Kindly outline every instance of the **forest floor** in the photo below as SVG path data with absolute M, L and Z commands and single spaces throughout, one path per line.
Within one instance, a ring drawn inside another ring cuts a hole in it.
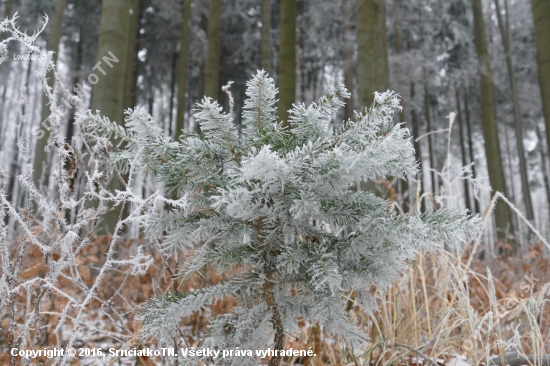
M 521 360 L 521 354 L 528 358 L 545 355 L 550 344 L 550 306 L 546 306 L 550 285 L 550 258 L 542 245 L 533 245 L 526 256 L 509 258 L 491 257 L 480 259 L 480 253 L 471 254 L 470 247 L 457 256 L 443 250 L 417 256 L 417 260 L 409 262 L 399 279 L 387 289 L 373 289 L 372 293 L 376 295 L 379 310 L 370 314 L 363 313 L 350 301 L 350 314 L 369 338 L 369 343 L 360 348 L 354 348 L 338 337 L 330 336 L 313 324 L 303 324 L 302 333 L 287 337 L 286 348 L 301 349 L 312 348 L 317 356 L 310 358 L 286 358 L 282 365 L 310 365 L 314 366 L 335 365 L 501 365 L 501 359 L 506 357 L 509 365 L 519 365 L 511 359 Z M 221 281 L 222 277 L 213 271 L 207 272 L 201 282 L 177 284 L 170 276 L 178 270 L 174 258 L 163 258 L 158 251 L 153 254 L 156 260 L 144 277 L 129 276 L 127 270 L 111 271 L 109 277 L 101 283 L 98 293 L 99 299 L 88 306 L 85 323 L 77 338 L 76 347 L 116 347 L 124 349 L 156 346 L 154 342 L 140 343 L 138 336 L 139 324 L 134 319 L 136 306 L 170 288 L 188 291 Z M 109 241 L 109 237 L 100 237 L 84 249 L 77 259 L 76 271 L 83 282 L 79 284 L 62 278 L 57 285 L 69 294 L 78 297 L 84 286 L 91 286 L 101 267 Z M 69 336 L 74 309 L 67 309 L 66 336 L 56 327 L 67 303 L 65 298 L 50 293 L 45 300 L 43 307 L 46 328 L 40 335 L 39 347 L 56 346 L 56 331 L 62 340 Z M 197 312 L 181 325 L 182 335 L 189 346 L 199 346 L 206 333 L 209 319 L 216 314 L 229 311 L 234 304 L 232 299 L 217 302 L 210 311 Z M 36 248 L 25 257 L 20 277 L 26 280 L 40 275 L 45 269 L 45 262 L 40 251 Z M 3 318 L 0 329 L 0 344 L 7 344 L 8 318 Z M 121 257 L 130 253 L 135 243 L 129 242 L 119 247 Z M 83 357 L 75 365 L 97 364 L 93 357 Z M 16 321 L 23 325 L 25 321 L 26 310 L 17 312 Z M 29 303 L 27 295 L 16 299 L 22 309 Z M 142 365 L 154 365 L 159 363 L 146 357 L 139 360 Z M 0 364 L 7 364 L 8 354 L 0 354 Z

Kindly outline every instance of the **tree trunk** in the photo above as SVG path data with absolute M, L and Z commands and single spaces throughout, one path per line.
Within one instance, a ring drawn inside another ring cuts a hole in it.
M 206 61 L 205 70 L 205 87 L 204 91 L 205 95 L 217 101 L 220 91 L 219 81 L 220 77 L 221 45 L 221 16 L 222 0 L 210 0 L 208 24 L 208 40 Z
M 359 105 L 361 108 L 370 106 L 373 102 L 375 92 L 385 92 L 389 87 L 389 67 L 387 43 L 385 0 L 356 0 L 356 11 L 357 63 L 357 78 Z M 361 190 L 371 190 L 375 187 L 373 182 L 361 182 L 360 187 Z
M 14 0 L 7 0 L 4 8 L 4 12 L 2 16 L 2 19 L 4 19 L 8 17 L 11 17 L 13 12 L 13 8 Z
M 4 12 L 1 18 L 2 19 L 4 19 L 12 16 L 13 14 L 13 10 L 14 0 L 7 0 L 4 8 Z M 7 38 L 7 33 L 2 33 L 4 34 L 0 34 L 0 41 L 2 41 Z
M 415 152 L 415 159 L 419 165 L 419 173 L 421 177 L 423 170 L 423 166 L 420 141 L 416 139 L 420 136 L 420 126 L 418 116 L 416 109 L 412 105 L 411 109 L 412 129 L 413 133 L 413 137 Z M 413 103 L 415 96 L 415 86 L 414 82 L 411 82 L 411 97 L 410 99 Z M 423 213 L 425 209 L 424 199 L 421 203 L 421 209 Z M 423 193 L 422 187 L 421 186 L 419 193 L 420 197 Z M 422 184 L 422 180 L 419 180 L 417 184 Z
M 354 64 L 353 62 L 354 50 L 352 22 L 353 13 L 351 0 L 344 0 L 344 7 L 343 9 L 345 17 L 344 42 L 345 53 L 344 78 L 345 86 L 352 95 L 352 97 L 346 100 L 345 113 L 345 119 L 351 119 L 354 114 L 354 105 L 353 101 L 354 85 L 353 83 L 354 79 Z
M 102 115 L 120 124 L 124 123 L 123 114 L 126 79 L 126 68 L 129 64 L 127 58 L 127 47 L 129 42 L 131 17 L 130 12 L 132 5 L 132 0 L 112 0 L 103 2 L 102 7 L 100 28 L 96 62 L 102 64 L 98 65 L 104 70 L 105 74 L 104 76 L 99 67 L 94 70 L 95 75 L 99 78 L 99 82 L 94 85 L 91 110 L 95 111 L 100 110 Z M 104 59 L 110 57 L 109 52 L 112 52 L 119 62 L 111 61 L 112 69 Z M 88 78 L 90 82 L 94 78 Z
M 495 117 L 495 111 L 494 90 L 491 66 L 487 45 L 481 0 L 471 0 L 473 9 L 475 45 L 479 63 L 480 73 L 481 115 L 483 132 L 485 141 L 485 148 L 489 177 L 493 191 L 498 191 L 503 193 L 507 193 L 503 168 L 497 128 Z M 497 202 L 494 212 L 498 238 L 506 240 L 506 234 L 508 230 L 512 225 L 510 210 L 506 203 L 501 200 Z
M 546 124 L 547 146 L 550 146 L 550 1 L 546 0 L 531 0 L 534 23 L 537 52 L 537 58 L 539 81 L 543 106 L 544 116 Z
M 177 84 L 178 88 L 177 97 L 177 112 L 175 132 L 175 139 L 178 140 L 183 133 L 185 126 L 186 91 L 187 79 L 187 56 L 189 40 L 189 33 L 190 25 L 192 0 L 183 0 L 182 29 L 181 33 L 180 48 L 177 78 L 178 76 Z
M 396 68 L 395 72 L 396 76 L 397 90 L 403 97 L 404 94 L 402 88 L 402 66 L 401 62 L 402 44 L 402 40 L 400 27 L 399 8 L 399 0 L 394 0 L 394 24 L 395 44 L 395 48 L 396 54 L 399 58 L 396 64 Z M 402 105 L 403 109 L 399 116 L 400 122 L 403 123 L 406 121 L 405 108 L 404 100 L 402 98 Z
M 405 102 L 403 98 L 404 94 L 402 80 L 402 66 L 400 57 L 402 52 L 402 42 L 400 26 L 399 9 L 399 0 L 394 0 L 394 23 L 395 45 L 396 54 L 399 59 L 397 60 L 395 73 L 396 75 L 397 91 L 402 95 L 401 105 L 403 109 L 398 115 L 401 123 L 406 125 L 406 119 Z M 402 179 L 400 182 L 399 193 L 401 194 L 403 201 L 403 212 L 409 212 L 409 185 L 407 179 Z
M 154 77 L 155 71 L 153 66 L 150 73 L 149 82 L 148 103 L 148 112 L 152 117 L 154 113 L 154 104 L 155 94 L 154 81 Z
M 386 91 L 389 87 L 388 40 L 387 42 L 385 0 L 357 0 L 356 7 L 357 41 L 358 52 L 357 61 L 357 76 L 358 82 L 359 104 L 363 107 L 369 106 L 373 100 L 374 91 L 382 92 Z
M 19 141 L 16 141 L 15 148 L 15 152 L 11 162 L 8 180 L 7 194 L 6 197 L 7 201 L 12 203 L 17 211 L 19 208 L 18 202 L 19 200 L 18 193 L 21 189 L 16 189 L 17 185 L 16 186 L 17 178 L 21 172 L 20 150 L 21 150 L 18 146 Z M 32 66 L 32 60 L 29 60 L 24 83 L 24 93 L 26 97 L 29 101 L 29 83 Z M 22 104 L 20 116 L 17 126 L 23 123 L 23 119 L 27 118 L 27 114 L 29 110 L 25 104 Z M 16 139 L 19 140 L 19 133 L 16 133 Z M 6 220 L 10 220 L 10 215 L 6 216 Z
M 173 136 L 173 114 L 174 104 L 176 80 L 177 59 L 178 57 L 177 52 L 173 52 L 170 82 L 170 92 L 169 113 L 168 136 Z
M 199 68 L 199 73 L 197 89 L 199 98 L 203 95 L 204 95 L 205 85 L 205 63 L 204 61 L 200 63 Z M 194 132 L 197 134 L 202 134 L 199 123 L 195 120 L 194 127 L 193 126 Z
M 80 80 L 80 72 L 82 67 L 83 59 L 83 28 L 84 27 L 80 26 L 79 31 L 79 39 L 76 52 L 75 59 L 73 66 L 72 84 L 74 88 L 79 82 Z M 69 144 L 74 134 L 74 127 L 76 108 L 72 108 L 67 127 L 66 134 L 66 138 Z
M 111 0 L 103 2 L 102 6 L 96 62 L 93 73 L 97 78 L 93 90 L 91 107 L 92 111 L 100 110 L 103 116 L 114 122 L 124 125 L 124 116 L 123 111 L 125 98 L 128 57 L 127 49 L 130 35 L 130 10 L 132 6 L 132 0 Z M 117 209 L 105 214 L 103 227 L 99 227 L 98 234 L 107 234 L 112 232 L 118 220 L 119 213 Z M 111 192 L 122 189 L 122 185 L 118 178 L 113 177 L 106 188 Z M 91 75 L 88 79 L 89 83 L 94 83 L 94 79 Z
M 539 151 L 541 158 L 542 170 L 541 172 L 543 176 L 546 193 L 547 199 L 548 209 L 550 212 L 550 174 L 548 162 L 547 158 L 550 153 L 550 146 L 547 145 L 546 153 L 544 150 L 544 143 L 542 133 L 537 125 L 536 129 L 537 137 L 539 141 Z
M 136 76 L 138 65 L 138 58 L 137 54 L 139 50 L 138 45 L 138 40 L 140 36 L 141 21 L 143 9 L 142 0 L 132 0 L 132 13 L 130 16 L 130 24 L 127 48 L 127 62 L 128 64 L 125 70 L 126 73 L 125 78 L 124 103 L 124 110 L 135 107 L 137 80 Z
M 528 175 L 528 169 L 523 142 L 523 132 L 522 121 L 517 84 L 511 54 L 511 49 L 510 32 L 508 11 L 507 0 L 504 0 L 506 12 L 506 21 L 503 20 L 500 8 L 499 0 L 494 0 L 497 15 L 497 19 L 503 43 L 509 80 L 514 112 L 514 121 L 520 168 L 520 176 L 522 184 L 522 193 L 525 206 L 527 219 L 532 222 L 534 221 L 534 213 L 531 196 Z
M 305 0 L 298 0 L 299 34 L 299 44 L 300 54 L 299 58 L 300 80 L 300 101 L 304 103 L 306 102 L 305 96 L 306 92 L 306 65 L 305 56 L 306 48 L 305 50 L 306 36 L 305 11 Z
M 51 153 L 44 152 L 50 136 L 50 130 L 42 125 L 42 122 L 46 120 L 50 115 L 50 107 L 48 106 L 49 100 L 45 93 L 42 98 L 42 109 L 39 127 L 44 134 L 39 133 L 38 136 L 42 136 L 42 138 L 37 138 L 33 165 L 34 175 L 34 183 L 38 189 L 43 184 L 47 184 L 49 172 L 43 170 L 45 164 L 47 168 Z M 53 52 L 52 60 L 55 65 L 57 60 L 64 17 L 64 11 L 67 4 L 67 0 L 56 0 L 55 5 L 54 14 L 52 18 L 50 32 L 48 40 L 47 49 Z M 55 83 L 53 72 L 47 72 L 48 86 L 53 87 Z
M 421 149 L 420 140 L 416 140 L 420 135 L 420 126 L 417 113 L 415 109 L 411 107 L 411 113 L 413 132 L 414 143 L 415 153 L 415 160 L 419 163 L 420 171 L 424 170 L 423 169 L 422 164 Z M 413 101 L 415 96 L 415 83 L 411 81 L 411 101 Z
M 278 115 L 278 119 L 283 121 L 284 126 L 289 126 L 288 113 L 295 101 L 296 93 L 296 19 L 297 5 L 296 0 L 281 0 L 280 9 L 280 41 L 279 64 L 279 92 Z
M 260 68 L 264 70 L 269 73 L 271 73 L 271 0 L 262 0 L 261 5 L 261 20 L 262 24 L 261 33 L 260 56 Z
M 508 187 L 508 191 L 509 199 L 513 202 L 515 202 L 516 193 L 517 191 L 515 187 L 514 178 L 515 174 L 512 163 L 510 143 L 509 138 L 509 134 L 506 128 L 503 132 L 505 136 L 504 143 L 505 152 L 506 151 L 510 152 L 506 156 L 506 166 L 508 167 L 508 171 L 510 175 L 510 186 Z
M 470 163 L 472 163 L 471 170 L 472 168 L 472 175 L 475 180 L 477 176 L 476 169 L 474 154 L 474 149 L 472 136 L 471 129 L 470 116 L 469 111 L 468 100 L 464 94 L 464 99 L 465 119 L 466 125 L 469 155 L 470 157 Z M 480 213 L 479 201 L 476 198 L 473 194 L 475 213 Z
M 461 154 L 463 168 L 468 165 L 467 158 L 465 142 L 464 133 L 464 125 L 462 115 L 462 109 L 460 101 L 460 95 L 458 89 L 456 89 L 455 94 L 457 113 L 457 118 L 459 126 L 459 130 Z M 472 212 L 471 202 L 470 200 L 471 198 L 469 186 L 469 181 L 465 179 L 463 181 L 464 189 L 465 205 L 468 210 Z
M 434 135 L 427 135 L 428 141 L 430 168 L 431 189 L 433 194 L 437 194 L 439 190 L 437 173 L 436 172 L 437 166 L 435 153 L 434 149 L 433 142 Z M 425 117 L 427 128 L 427 132 L 429 133 L 433 132 L 431 117 L 430 97 L 427 78 L 425 75 L 424 86 L 424 107 Z

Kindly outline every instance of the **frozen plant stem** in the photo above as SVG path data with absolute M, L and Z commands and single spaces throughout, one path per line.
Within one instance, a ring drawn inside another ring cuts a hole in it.
M 276 302 L 271 283 L 271 279 L 273 272 L 273 270 L 268 262 L 267 253 L 269 249 L 268 243 L 263 245 L 263 251 L 262 256 L 263 264 L 263 274 L 265 278 L 264 280 L 263 289 L 265 300 L 272 314 L 272 325 L 275 332 L 274 343 L 274 350 L 283 350 L 285 341 L 284 331 L 280 314 Z M 278 366 L 282 360 L 282 356 L 278 353 L 269 361 L 269 366 Z M 261 216 L 257 222 L 257 231 L 258 241 L 262 242 L 261 234 L 262 232 L 263 220 Z

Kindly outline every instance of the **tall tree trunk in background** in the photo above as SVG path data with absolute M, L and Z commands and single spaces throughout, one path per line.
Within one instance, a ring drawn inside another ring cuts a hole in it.
M 173 125 L 173 116 L 174 100 L 176 92 L 175 87 L 176 87 L 177 69 L 177 62 L 178 56 L 177 52 L 173 52 L 172 61 L 170 81 L 170 94 L 169 111 L 169 115 L 168 136 L 174 136 Z
M 464 134 L 464 126 L 460 96 L 458 89 L 455 89 L 455 96 L 457 112 L 457 118 L 459 126 L 459 139 L 461 151 L 462 165 L 464 167 L 468 165 L 467 158 Z M 470 200 L 471 198 L 469 186 L 469 181 L 465 179 L 463 181 L 464 189 L 465 205 L 468 210 L 472 212 L 471 202 Z
M 494 0 L 497 15 L 497 19 L 503 43 L 511 94 L 513 103 L 514 115 L 514 121 L 520 168 L 520 176 L 522 184 L 522 193 L 525 206 L 527 219 L 532 222 L 534 221 L 534 213 L 531 196 L 528 175 L 528 169 L 523 141 L 523 130 L 521 112 L 517 84 L 511 54 L 511 49 L 510 32 L 508 10 L 507 0 L 505 0 L 506 19 L 503 20 L 500 7 L 499 0 Z
M 411 105 L 411 113 L 412 125 L 413 137 L 415 152 L 415 159 L 419 165 L 419 173 L 420 177 L 422 176 L 423 168 L 420 140 L 417 140 L 420 135 L 420 127 L 418 115 L 416 109 Z M 414 102 L 415 94 L 415 85 L 414 80 L 411 84 L 411 102 Z M 421 203 L 421 209 L 423 213 L 425 209 L 424 199 Z M 420 196 L 424 193 L 421 187 L 419 193 Z M 417 184 L 422 184 L 422 180 L 420 179 Z
M 466 93 L 463 98 L 464 102 L 465 118 L 467 134 L 468 148 L 469 153 L 472 172 L 472 175 L 475 180 L 477 176 L 476 170 L 473 141 L 472 137 L 472 133 L 469 110 L 468 101 Z M 479 201 L 476 199 L 475 194 L 473 194 L 475 213 L 480 213 Z
M 3 14 L 2 15 L 2 19 L 4 19 L 12 16 L 13 10 L 14 0 L 7 0 L 6 3 Z
M 2 20 L 13 15 L 13 10 L 14 0 L 7 0 L 4 9 L 4 11 L 1 18 Z M 6 39 L 8 33 L 3 33 L 1 34 L 0 35 L 0 41 Z
M 385 92 L 389 87 L 389 72 L 388 45 L 386 27 L 386 13 L 385 0 L 356 0 L 356 21 L 357 65 L 358 106 L 362 108 L 370 106 L 373 102 L 374 96 L 374 92 Z M 364 191 L 375 191 L 375 184 L 372 182 L 360 182 L 360 189 Z
M 127 48 L 129 43 L 131 24 L 130 10 L 132 6 L 132 0 L 111 0 L 103 2 L 102 7 L 96 63 L 102 62 L 94 71 L 95 75 L 99 78 L 99 82 L 94 86 L 91 110 L 100 110 L 102 115 L 119 124 L 124 124 L 123 112 L 126 87 L 126 69 L 129 65 Z M 112 58 L 109 53 L 110 51 L 119 61 L 110 61 L 111 65 L 106 61 Z M 101 73 L 100 67 L 105 71 Z M 91 83 L 93 78 L 88 78 Z
M 205 88 L 204 92 L 206 96 L 210 97 L 217 101 L 220 91 L 220 72 L 221 50 L 221 16 L 222 0 L 210 0 L 208 24 L 208 40 L 206 61 L 205 70 Z
M 296 97 L 296 19 L 297 5 L 296 0 L 281 0 L 280 9 L 280 41 L 279 64 L 279 92 L 278 115 L 278 119 L 283 121 L 284 125 L 288 126 L 288 110 L 291 109 Z
M 124 116 L 123 111 L 125 98 L 128 57 L 127 49 L 130 35 L 130 29 L 132 0 L 109 0 L 102 3 L 101 17 L 96 61 L 96 65 L 101 62 L 97 68 L 94 66 L 94 73 L 99 81 L 94 85 L 91 106 L 92 111 L 100 110 L 102 115 L 119 124 L 124 124 Z M 105 215 L 105 224 L 98 229 L 98 234 L 104 234 L 111 233 L 118 219 L 119 210 L 114 210 Z M 114 176 L 108 185 L 108 190 L 113 192 L 117 189 L 122 189 L 122 183 Z M 95 80 L 89 76 L 88 80 L 91 84 Z
M 33 172 L 34 184 L 39 188 L 43 183 L 47 184 L 49 171 L 44 171 L 44 166 L 48 167 L 49 158 L 52 154 L 44 152 L 50 135 L 49 129 L 40 124 L 39 127 L 44 134 L 41 138 L 37 138 L 33 165 L 34 174 Z M 54 12 L 51 22 L 50 34 L 48 39 L 47 50 L 53 52 L 52 59 L 53 63 L 56 64 L 61 36 L 64 17 L 64 11 L 67 4 L 67 0 L 56 0 Z M 49 117 L 51 111 L 48 105 L 49 100 L 45 93 L 42 99 L 41 123 Z M 53 87 L 55 83 L 53 72 L 49 72 L 47 75 L 49 88 Z M 39 133 L 37 137 L 43 135 Z
M 354 53 L 353 32 L 352 22 L 353 18 L 353 14 L 351 0 L 344 0 L 343 8 L 345 20 L 344 23 L 344 52 L 345 56 L 344 77 L 345 86 L 352 95 L 352 97 L 346 100 L 345 113 L 345 119 L 351 119 L 354 114 L 354 83 L 353 85 L 354 77 L 354 68 L 353 57 Z
M 404 95 L 403 90 L 404 85 L 402 85 L 402 65 L 401 61 L 402 47 L 402 41 L 400 25 L 399 10 L 399 0 L 394 0 L 394 24 L 395 44 L 395 48 L 396 54 L 399 58 L 396 64 L 396 68 L 395 72 L 396 76 L 397 91 L 403 96 Z M 402 112 L 399 115 L 400 122 L 402 123 L 406 122 L 405 105 L 403 98 L 401 104 L 403 108 Z
M 71 86 L 74 87 L 79 83 L 80 79 L 80 72 L 82 67 L 83 59 L 83 27 L 82 24 L 79 28 L 79 40 L 77 45 L 76 54 L 74 58 L 73 71 Z M 74 134 L 74 127 L 76 108 L 73 108 L 70 113 L 70 115 L 66 132 L 66 138 L 69 144 Z
M 400 57 L 402 52 L 402 43 L 399 13 L 399 0 L 394 0 L 394 23 L 395 45 L 396 54 L 399 59 L 397 60 L 395 73 L 396 77 L 397 90 L 403 98 L 404 94 L 403 90 L 404 86 L 402 83 L 402 66 Z M 403 208 L 404 212 L 409 212 L 409 185 L 407 179 L 402 179 L 400 182 L 400 193 L 403 199 Z M 401 103 L 403 110 L 399 114 L 399 121 L 406 124 L 406 119 L 405 102 L 402 98 Z
M 357 63 L 357 76 L 359 99 L 359 106 L 364 107 L 369 106 L 373 101 L 375 91 L 384 92 L 389 88 L 389 76 L 388 45 L 386 27 L 386 17 L 385 0 L 357 0 L 356 5 L 357 43 L 358 50 Z
M 261 20 L 262 24 L 261 33 L 260 56 L 260 68 L 264 70 L 269 73 L 271 73 L 271 0 L 262 0 L 261 5 Z
M 547 145 L 547 149 L 545 153 L 544 148 L 543 135 L 538 125 L 536 128 L 537 137 L 539 141 L 539 152 L 541 157 L 542 171 L 546 193 L 547 199 L 548 208 L 550 211 L 550 173 L 548 163 L 548 156 L 550 153 L 550 146 Z
M 306 52 L 305 45 L 306 35 L 305 12 L 305 4 L 306 0 L 298 0 L 298 8 L 299 30 L 299 45 L 300 53 L 299 58 L 300 80 L 300 101 L 304 103 L 306 102 L 305 96 L 306 92 L 306 75 L 305 52 Z
M 186 91 L 187 79 L 187 56 L 189 40 L 189 33 L 190 25 L 192 0 L 183 0 L 182 28 L 181 33 L 180 48 L 177 77 L 178 78 L 177 83 L 178 90 L 177 95 L 177 111 L 175 133 L 175 139 L 178 140 L 183 133 L 185 126 Z
M 503 160 L 503 164 L 507 163 L 506 164 L 510 173 L 509 186 L 507 186 L 508 192 L 508 199 L 512 202 L 517 202 L 516 198 L 517 196 L 517 191 L 514 180 L 515 174 L 514 169 L 512 163 L 512 158 L 511 153 L 506 154 L 505 163 Z M 508 131 L 505 127 L 503 130 L 504 136 L 504 150 L 510 152 L 512 151 L 510 147 L 511 143 Z M 518 222 L 517 217 L 511 217 L 515 225 Z
M 16 189 L 16 181 L 21 172 L 20 148 L 14 148 L 15 152 L 12 158 L 10 166 L 6 199 L 7 198 L 8 202 L 12 202 L 16 209 L 19 210 L 19 199 L 18 194 L 22 189 Z M 32 60 L 29 59 L 23 89 L 28 101 L 30 92 L 28 87 L 32 68 Z M 21 120 L 27 118 L 27 114 L 29 111 L 26 104 L 22 104 L 22 109 L 20 114 L 21 119 L 18 119 L 16 126 L 20 126 L 25 121 Z M 6 222 L 11 218 L 8 214 L 5 218 Z M 19 133 L 16 134 L 16 139 L 19 140 Z M 18 141 L 15 141 L 15 147 L 18 147 Z M 16 128 L 17 131 L 20 128 Z
M 431 188 L 433 195 L 439 192 L 438 177 L 436 171 L 437 167 L 436 156 L 435 154 L 433 140 L 434 136 L 435 135 L 431 134 L 427 136 L 428 140 L 429 153 L 430 169 Z M 427 133 L 433 132 L 431 117 L 430 96 L 428 85 L 428 81 L 425 72 L 424 83 L 424 107 L 425 117 L 427 128 Z
M 153 116 L 154 110 L 155 90 L 154 85 L 154 81 L 155 69 L 153 65 L 150 70 L 149 81 L 148 104 L 148 113 L 152 116 Z
M 138 40 L 140 36 L 141 20 L 143 9 L 142 0 L 131 0 L 131 4 L 132 14 L 130 15 L 128 40 L 126 49 L 127 65 L 125 70 L 126 74 L 125 77 L 124 102 L 124 110 L 135 107 L 137 82 L 136 73 L 138 65 Z
M 199 74 L 197 86 L 198 93 L 197 94 L 199 98 L 204 95 L 205 85 L 205 64 L 204 60 L 200 62 L 199 67 Z M 200 127 L 200 125 L 195 121 L 193 128 L 193 129 L 196 134 L 200 134 L 202 133 Z
M 475 45 L 479 63 L 480 75 L 481 111 L 482 126 L 485 142 L 485 149 L 490 183 L 494 191 L 498 191 L 503 193 L 507 193 L 502 161 L 495 115 L 495 109 L 494 90 L 491 66 L 487 45 L 481 0 L 471 0 L 473 9 Z M 499 200 L 496 205 L 494 212 L 498 238 L 506 240 L 506 233 L 508 229 L 512 227 L 512 223 L 510 209 L 504 201 Z
M 550 1 L 546 0 L 531 0 L 534 23 L 537 52 L 537 58 L 539 81 L 543 106 L 544 115 L 546 126 L 547 146 L 550 146 Z

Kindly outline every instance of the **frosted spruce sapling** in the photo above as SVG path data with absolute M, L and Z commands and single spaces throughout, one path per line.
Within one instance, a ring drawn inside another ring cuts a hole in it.
M 122 170 L 133 164 L 162 182 L 180 198 L 169 213 L 145 215 L 141 223 L 151 241 L 162 240 L 164 251 L 182 251 L 189 254 L 178 277 L 185 281 L 213 267 L 228 277 L 222 283 L 189 292 L 175 292 L 152 299 L 140 309 L 143 338 L 153 337 L 165 345 L 177 337 L 179 320 L 232 294 L 240 305 L 232 313 L 216 316 L 210 323 L 204 347 L 223 349 L 284 349 L 285 334 L 297 334 L 299 322 L 318 323 L 330 334 L 339 334 L 354 342 L 366 340 L 366 336 L 353 323 L 346 308 L 352 292 L 355 305 L 369 312 L 377 306 L 369 293 L 372 286 L 386 287 L 404 267 L 406 259 L 414 257 L 419 249 L 429 249 L 442 243 L 457 244 L 474 236 L 480 220 L 458 210 L 446 208 L 433 212 L 404 215 L 393 210 L 389 202 L 368 192 L 356 192 L 350 188 L 359 182 L 390 176 L 407 179 L 415 176 L 417 168 L 408 130 L 393 122 L 393 115 L 400 109 L 398 96 L 394 92 L 376 93 L 372 107 L 363 109 L 336 131 L 331 130 L 331 121 L 350 95 L 342 85 L 311 105 L 295 104 L 289 115 L 289 128 L 276 120 L 276 90 L 273 80 L 261 70 L 247 84 L 247 98 L 243 110 L 244 138 L 240 138 L 232 117 L 210 98 L 205 98 L 194 108 L 194 118 L 200 125 L 204 135 L 184 134 L 178 142 L 167 138 L 143 108 L 127 112 L 126 128 L 119 127 L 91 113 L 85 118 L 100 134 L 113 134 L 125 142 L 123 148 L 113 153 L 112 160 Z M 223 360 L 224 364 L 253 365 L 260 360 L 237 357 Z M 280 365 L 281 356 L 271 358 L 270 365 Z

